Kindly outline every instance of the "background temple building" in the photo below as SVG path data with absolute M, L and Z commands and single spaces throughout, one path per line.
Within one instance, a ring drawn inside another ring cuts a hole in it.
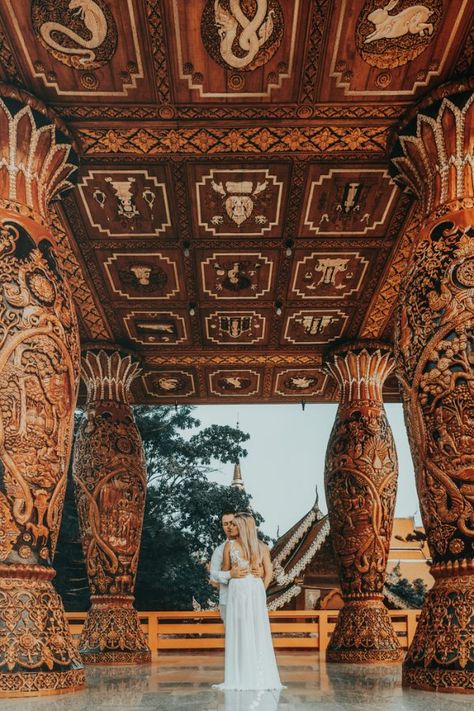
M 338 571 L 332 543 L 328 516 L 320 511 L 316 494 L 316 500 L 310 511 L 276 541 L 271 551 L 271 555 L 276 577 L 267 591 L 268 609 L 341 609 L 343 602 L 338 577 Z M 433 583 L 433 579 L 429 572 L 430 558 L 425 534 L 421 527 L 415 527 L 414 518 L 395 518 L 390 545 L 387 569 L 387 581 L 392 579 L 396 568 L 401 576 L 410 582 L 416 579 L 422 579 L 429 589 Z M 403 609 L 412 605 L 399 594 L 395 594 L 386 583 L 384 587 L 385 604 L 390 608 Z

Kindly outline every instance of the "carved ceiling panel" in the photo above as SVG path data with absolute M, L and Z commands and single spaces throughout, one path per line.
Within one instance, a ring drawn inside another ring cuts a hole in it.
M 289 165 L 272 164 L 270 168 L 255 164 L 251 165 L 247 164 L 225 167 L 217 165 L 212 167 L 200 164 L 190 167 L 189 172 L 190 192 L 195 210 L 194 219 L 196 233 L 201 236 L 228 237 L 265 237 L 278 236 L 282 234 L 285 215 L 285 205 L 288 186 Z
M 261 311 L 251 310 L 210 310 L 206 309 L 201 311 L 204 324 L 204 342 L 210 344 L 230 345 L 261 346 L 268 344 L 269 328 L 269 316 Z
M 82 176 L 77 187 L 81 208 L 93 233 L 98 237 L 151 237 L 166 236 L 172 233 L 169 192 L 164 168 L 155 166 L 150 169 L 139 170 L 131 168 L 95 168 L 82 171 Z
M 304 399 L 318 397 L 324 392 L 328 377 L 322 370 L 306 368 L 276 368 L 274 372 L 274 392 L 284 398 L 293 398 Z
M 187 312 L 182 310 L 164 311 L 149 311 L 136 309 L 121 315 L 126 335 L 134 343 L 145 346 L 173 347 L 179 345 L 187 345 L 191 344 L 190 329 Z
M 364 168 L 353 166 L 336 167 L 321 165 L 311 165 L 308 174 L 304 207 L 300 232 L 302 236 L 316 236 L 320 237 L 341 235 L 354 236 L 382 236 L 386 229 L 400 191 L 390 177 L 386 167 L 376 167 Z
M 176 401 L 188 398 L 194 398 L 198 395 L 197 386 L 198 379 L 195 369 L 163 369 L 147 372 L 141 376 L 142 386 L 145 394 L 157 402 L 174 398 Z
M 184 272 L 180 253 L 176 250 L 163 250 L 152 252 L 139 251 L 129 252 L 97 250 L 96 254 L 98 262 L 104 270 L 105 281 L 110 292 L 111 299 L 115 299 L 131 301 L 175 301 L 186 299 L 186 293 L 183 276 Z
M 314 344 L 328 344 L 343 337 L 345 329 L 349 319 L 349 315 L 345 309 L 331 309 L 288 309 L 286 316 L 286 321 L 281 344 L 307 345 Z
M 296 250 L 295 255 L 289 293 L 289 298 L 309 300 L 314 299 L 345 299 L 349 297 L 355 298 L 361 289 L 368 269 L 370 251 L 364 249 L 363 253 L 359 251 L 328 252 L 320 251 Z
M 213 300 L 228 301 L 270 299 L 273 292 L 278 266 L 279 253 L 275 250 L 230 251 L 220 250 L 200 250 L 198 254 L 197 269 L 200 279 L 200 296 L 203 301 Z
M 167 0 L 166 5 L 172 31 L 169 35 L 172 52 L 173 81 L 178 103 L 229 101 L 245 102 L 294 101 L 299 85 L 303 55 L 301 51 L 301 39 L 305 34 L 309 3 L 299 0 L 245 0 L 239 3 L 228 0 L 206 0 L 195 2 L 184 0 Z
M 208 369 L 207 374 L 207 381 L 208 395 L 212 398 L 255 398 L 262 394 L 263 374 L 263 368 L 252 368 L 232 369 L 221 368 L 217 369 Z
M 470 0 L 367 0 L 341 0 L 335 4 L 331 25 L 330 34 L 333 39 L 325 56 L 324 76 L 328 78 L 322 84 L 319 100 L 396 102 L 411 101 L 448 77 L 453 68 L 473 17 L 474 7 Z
M 75 137 L 81 165 L 77 187 L 57 204 L 51 216 L 59 263 L 71 284 L 78 312 L 83 342 L 117 344 L 136 352 L 144 368 L 133 389 L 136 403 L 328 402 L 337 398 L 337 388 L 321 369 L 327 349 L 343 339 L 393 340 L 393 313 L 411 250 L 419 232 L 410 197 L 400 191 L 388 174 L 387 140 L 401 115 L 419 97 L 446 79 L 474 75 L 474 2 L 468 0 L 39 0 L 0 1 L 0 79 L 30 92 L 60 115 Z M 387 380 L 386 398 L 400 399 L 396 382 Z
M 101 0 L 4 0 L 2 13 L 20 64 L 24 68 L 31 90 L 51 101 L 71 101 L 82 102 L 132 99 L 137 102 L 151 99 L 142 39 L 139 28 L 143 25 L 142 4 L 136 0 L 124 0 L 119 5 Z

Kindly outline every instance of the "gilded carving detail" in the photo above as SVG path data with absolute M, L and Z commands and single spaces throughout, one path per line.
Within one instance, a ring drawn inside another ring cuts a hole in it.
M 42 225 L 51 198 L 69 184 L 70 173 L 75 171 L 70 144 L 43 106 L 8 86 L 0 101 L 1 120 L 8 129 L 0 148 L 0 198 L 3 204 L 16 204 L 15 211 L 0 207 L 0 559 L 0 694 L 58 691 L 84 684 L 83 671 L 65 620 L 61 601 L 50 582 L 54 574 L 51 566 L 59 530 L 73 431 L 73 413 L 76 400 L 79 370 L 78 328 L 68 283 L 64 278 L 55 255 L 55 244 L 50 230 Z
M 214 60 L 225 67 L 245 71 L 251 71 L 268 62 L 280 46 L 284 29 L 283 14 L 279 0 L 208 0 L 204 9 L 201 22 L 201 33 L 204 46 Z
M 467 92 L 457 99 L 447 96 L 432 107 L 428 113 L 419 112 L 413 130 L 402 130 L 392 155 L 392 171 L 395 181 L 418 197 L 423 215 L 427 217 L 446 204 L 455 200 L 462 201 L 474 198 L 474 163 L 472 159 L 472 141 L 470 136 L 474 119 L 474 94 Z M 466 140 L 453 140 L 453 133 L 460 137 L 469 136 Z M 451 209 L 463 209 L 459 206 Z
M 455 692 L 474 691 L 474 645 L 473 640 L 474 618 L 474 588 L 471 575 L 455 575 L 439 580 L 428 594 L 417 629 L 404 666 L 404 681 L 410 685 L 425 688 L 438 688 Z
M 470 295 L 473 282 L 471 271 L 474 262 L 473 227 L 460 224 L 453 214 L 453 220 L 440 222 L 424 235 L 414 256 L 414 261 L 407 279 L 407 287 L 400 314 L 399 331 L 399 355 L 406 381 L 409 416 L 414 426 L 412 435 L 417 453 L 417 483 L 424 511 L 424 517 L 434 563 L 442 560 L 472 557 L 472 543 L 474 539 L 474 504 L 473 489 L 474 473 L 473 418 L 474 372 L 472 355 L 474 340 L 473 321 L 474 309 Z
M 325 482 L 334 551 L 338 562 L 340 582 L 345 604 L 340 614 L 328 648 L 328 660 L 360 662 L 397 661 L 401 659 L 400 647 L 382 600 L 393 520 L 398 471 L 395 445 L 382 403 L 382 385 L 394 366 L 390 352 L 378 350 L 371 352 L 362 349 L 333 356 L 326 367 L 340 385 L 341 401 L 328 445 L 326 459 Z
M 48 235 L 42 235 L 38 245 L 23 225 L 4 217 L 0 225 L 0 292 L 3 303 L 3 317 L 0 326 L 0 404 L 2 424 L 0 447 L 4 467 L 3 485 L 6 498 L 1 501 L 4 521 L 8 526 L 8 534 L 4 540 L 4 559 L 8 559 L 7 547 L 15 549 L 26 562 L 50 561 L 53 556 L 59 527 L 63 493 L 70 451 L 72 432 L 71 416 L 75 401 L 78 359 L 77 326 L 72 309 L 69 289 L 58 270 Z M 5 510 L 7 499 L 11 508 L 10 517 Z M 11 538 L 16 526 L 18 530 L 17 540 Z
M 368 0 L 364 6 L 359 18 L 356 30 L 356 42 L 358 51 L 366 62 L 373 66 L 392 69 L 410 62 L 422 53 L 430 43 L 438 30 L 443 11 L 442 0 L 432 0 L 426 3 L 420 3 L 416 0 Z
M 472 137 L 473 95 L 465 93 L 443 99 L 417 118 L 400 136 L 394 161 L 400 182 L 404 181 L 419 198 L 425 211 L 431 213 L 420 234 L 404 284 L 400 302 L 396 337 L 406 419 L 414 462 L 422 515 L 433 561 L 432 571 L 436 583 L 426 598 L 418 628 L 404 665 L 404 683 L 414 687 L 474 692 L 474 618 L 473 614 L 474 512 L 474 303 L 472 297 L 474 282 L 474 210 L 472 206 Z
M 108 62 L 115 52 L 117 45 L 117 28 L 109 6 L 102 0 L 52 0 L 33 0 L 31 10 L 32 25 L 38 39 L 51 55 L 57 60 L 75 69 L 88 70 L 99 68 Z
M 93 597 L 92 606 L 87 617 L 83 630 L 80 647 L 81 652 L 88 664 L 108 662 L 112 664 L 129 663 L 147 663 L 151 661 L 151 657 L 146 638 L 141 629 L 136 610 L 132 606 L 133 597 L 128 604 L 124 601 L 124 606 L 113 605 L 108 607 L 100 604 L 96 605 Z
M 11 578 L 0 578 L 0 606 L 3 623 L 0 629 L 0 691 L 4 691 L 8 683 L 8 675 L 5 671 L 11 672 L 20 670 L 63 670 L 80 666 L 80 659 L 72 641 L 63 612 L 61 600 L 49 580 L 30 580 Z
M 77 133 L 84 155 L 98 155 L 111 153 L 149 156 L 169 154 L 217 154 L 239 152 L 251 154 L 268 153 L 302 153 L 309 154 L 335 152 L 352 152 L 384 155 L 387 137 L 387 128 L 383 126 L 331 126 L 308 127 L 276 127 L 272 126 L 230 129 L 216 128 L 210 130 L 203 127 L 195 128 L 159 129 L 151 127 L 143 128 L 118 128 L 104 129 L 78 128 Z
M 341 622 L 336 625 L 326 655 L 326 660 L 330 662 L 367 664 L 399 662 L 403 656 L 387 610 L 383 601 L 370 600 L 353 602 L 345 605 Z

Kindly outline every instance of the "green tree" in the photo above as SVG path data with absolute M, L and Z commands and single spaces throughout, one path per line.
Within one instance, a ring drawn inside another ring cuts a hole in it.
M 403 600 L 409 607 L 417 609 L 421 607 L 428 589 L 426 583 L 420 578 L 414 579 L 411 583 L 406 577 L 402 577 L 399 562 L 393 570 L 386 582 L 387 588 Z
M 134 412 L 144 444 L 148 473 L 148 491 L 143 534 L 136 589 L 136 604 L 139 609 L 190 609 L 193 597 L 205 606 L 208 599 L 215 599 L 215 591 L 208 583 L 208 575 L 205 564 L 214 548 L 222 538 L 220 515 L 223 510 L 249 510 L 251 502 L 248 494 L 210 481 L 207 476 L 215 463 L 232 463 L 247 455 L 242 445 L 250 436 L 236 428 L 214 425 L 201 430 L 199 420 L 192 416 L 192 407 L 136 406 Z M 68 610 L 85 610 L 89 604 L 88 588 L 70 476 L 66 497 L 64 513 L 55 564 L 57 570 L 56 585 Z M 256 512 L 257 524 L 263 520 Z

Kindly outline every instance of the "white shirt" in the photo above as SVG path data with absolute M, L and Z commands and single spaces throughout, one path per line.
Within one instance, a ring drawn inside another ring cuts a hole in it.
M 230 571 L 221 571 L 224 554 L 224 549 L 227 541 L 225 541 L 215 549 L 212 555 L 210 563 L 210 577 L 212 581 L 219 583 L 219 605 L 225 605 L 227 601 L 228 589 L 228 583 L 231 577 Z

